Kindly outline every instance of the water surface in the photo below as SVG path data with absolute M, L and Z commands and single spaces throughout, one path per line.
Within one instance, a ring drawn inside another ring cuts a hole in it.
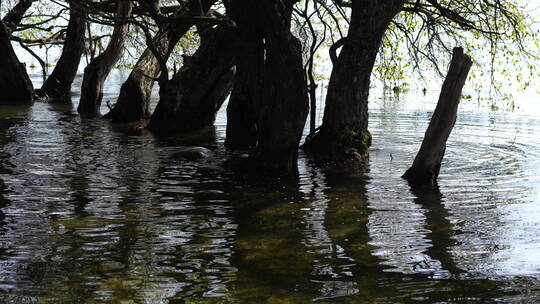
M 124 128 L 99 119 L 82 119 L 76 114 L 77 95 L 71 103 L 37 103 L 32 107 L 1 107 L 0 115 L 0 300 L 9 303 L 440 303 L 535 302 L 540 299 L 540 180 L 537 173 L 540 168 L 540 119 L 520 113 L 491 112 L 465 104 L 449 141 L 438 190 L 412 189 L 400 177 L 415 156 L 434 106 L 436 91 L 427 97 L 413 93 L 399 98 L 372 97 L 370 123 L 374 139 L 368 172 L 317 167 L 301 153 L 297 177 L 276 178 L 235 173 L 222 165 L 231 154 L 224 149 L 225 111 L 219 113 L 216 126 L 187 136 L 158 138 L 147 132 L 129 132 Z M 196 145 L 212 149 L 214 155 L 203 161 L 189 161 L 173 157 L 179 147 Z M 105 99 L 114 99 L 121 77 L 111 79 Z

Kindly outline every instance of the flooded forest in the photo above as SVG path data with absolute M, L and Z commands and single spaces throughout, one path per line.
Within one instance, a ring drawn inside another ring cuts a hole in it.
M 540 112 L 538 79 L 540 2 L 511 0 L 0 0 L 0 304 L 39 303 L 322 303 L 540 303 Z

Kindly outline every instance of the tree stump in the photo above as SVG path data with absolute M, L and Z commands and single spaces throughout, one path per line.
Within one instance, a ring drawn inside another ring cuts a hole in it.
M 439 99 L 419 151 L 411 167 L 405 173 L 402 177 L 406 179 L 412 184 L 433 184 L 437 180 L 444 155 L 448 138 L 456 122 L 458 106 L 461 98 L 462 90 L 473 62 L 470 57 L 464 54 L 463 48 L 458 47 L 453 49 L 453 55 L 449 70 L 443 85 Z

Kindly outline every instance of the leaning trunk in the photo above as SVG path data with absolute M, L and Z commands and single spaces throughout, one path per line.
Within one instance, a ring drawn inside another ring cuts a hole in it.
M 159 62 L 150 49 L 146 49 L 136 64 L 128 78 L 122 85 L 118 99 L 114 107 L 104 118 L 109 118 L 118 121 L 135 121 L 150 118 L 150 113 L 149 105 L 152 89 L 154 85 L 154 80 L 160 72 L 160 66 Z M 186 8 L 176 13 L 175 20 L 158 32 L 153 42 L 162 58 L 167 60 L 178 42 L 194 24 L 194 19 L 188 18 L 199 13 L 190 8 Z M 201 4 L 203 6 L 202 10 L 206 13 L 216 0 L 203 0 Z
M 64 98 L 70 95 L 71 86 L 75 78 L 83 52 L 85 45 L 86 13 L 84 6 L 72 1 L 70 4 L 70 19 L 68 24 L 65 42 L 62 53 L 53 71 L 44 83 L 41 89 L 49 98 Z
M 371 143 L 371 136 L 368 131 L 368 102 L 370 79 L 379 48 L 384 34 L 394 16 L 398 13 L 403 5 L 404 0 L 390 0 L 385 2 L 373 0 L 365 0 L 363 1 L 353 1 L 351 21 L 348 36 L 342 41 L 343 47 L 338 57 L 334 55 L 334 67 L 332 72 L 327 94 L 326 103 L 322 125 L 316 134 L 307 139 L 303 147 L 306 151 L 314 153 L 328 159 L 337 160 L 346 158 L 348 153 L 355 152 L 367 157 L 367 150 Z
M 93 60 L 90 63 L 85 69 L 83 77 L 80 102 L 77 110 L 80 113 L 89 116 L 99 116 L 103 93 L 103 85 L 108 75 L 116 63 L 122 57 L 125 42 L 129 29 L 129 25 L 123 20 L 131 15 L 132 6 L 130 1 L 118 1 L 118 11 L 117 16 L 119 20 L 115 26 L 111 39 L 105 51 Z
M 20 62 L 19 61 L 12 47 L 10 39 L 10 34 L 2 22 L 0 22 L 0 66 L 2 67 L 2 71 L 0 74 L 0 103 L 21 102 L 32 102 L 34 97 L 34 89 L 31 81 L 26 71 L 25 65 Z
M 217 112 L 230 92 L 234 78 L 234 56 L 233 43 L 234 37 L 228 29 L 211 29 L 212 33 L 203 39 L 201 45 L 192 57 L 186 57 L 183 67 L 166 83 L 160 89 L 160 100 L 150 121 L 149 128 L 156 132 L 163 133 L 191 131 L 209 125 L 213 124 Z
M 420 149 L 411 167 L 406 172 L 403 177 L 413 184 L 433 184 L 437 179 L 446 148 L 446 143 L 456 121 L 459 102 L 461 98 L 462 90 L 473 62 L 470 57 L 465 55 L 462 48 L 455 48 L 453 52 L 453 56 L 447 77 L 444 82 L 439 99 L 438 103 L 434 112 Z
M 9 34 L 13 33 L 24 17 L 26 12 L 36 0 L 20 0 L 2 19 L 5 29 Z

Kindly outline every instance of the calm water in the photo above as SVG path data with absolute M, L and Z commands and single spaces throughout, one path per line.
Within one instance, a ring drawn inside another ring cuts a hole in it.
M 522 114 L 484 111 L 464 106 L 449 144 L 440 179 L 440 191 L 413 190 L 399 177 L 413 160 L 434 105 L 425 98 L 413 94 L 397 99 L 373 98 L 370 127 L 375 139 L 368 173 L 318 168 L 301 154 L 298 176 L 286 179 L 235 174 L 221 165 L 230 156 L 224 148 L 225 116 L 221 111 L 215 128 L 180 138 L 157 138 L 148 133 L 132 134 L 105 121 L 80 119 L 76 112 L 77 96 L 72 103 L 37 103 L 31 108 L 0 107 L 0 303 L 413 303 L 540 302 L 540 119 Z M 213 156 L 203 161 L 188 161 L 172 157 L 179 146 L 201 145 L 213 149 Z M 113 78 L 108 89 L 117 92 L 118 78 Z

